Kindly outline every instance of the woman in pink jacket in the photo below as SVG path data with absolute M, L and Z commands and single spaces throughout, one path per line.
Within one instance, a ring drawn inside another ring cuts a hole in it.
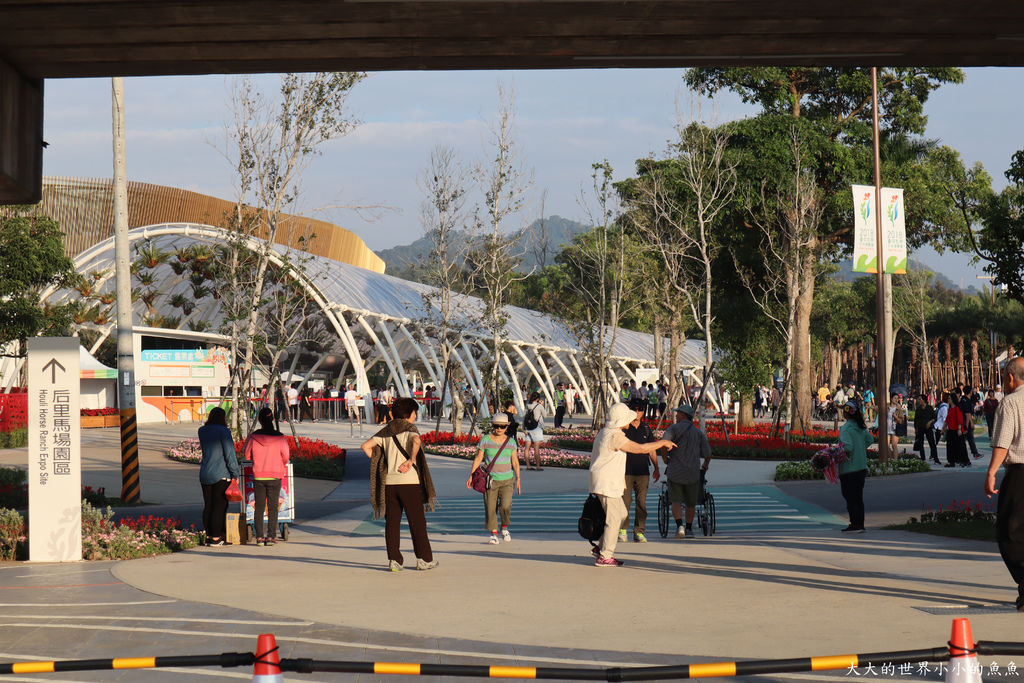
M 253 461 L 254 497 L 254 522 L 257 545 L 269 546 L 275 544 L 275 537 L 278 526 L 277 521 L 282 478 L 286 475 L 286 466 L 289 461 L 289 447 L 286 438 L 274 428 L 273 412 L 268 406 L 259 410 L 258 419 L 262 427 L 252 433 L 245 445 L 244 457 Z M 266 535 L 264 531 L 264 511 L 266 507 L 268 527 Z

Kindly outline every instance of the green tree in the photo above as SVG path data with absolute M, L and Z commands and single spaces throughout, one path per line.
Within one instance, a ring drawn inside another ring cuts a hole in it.
M 871 178 L 871 69 L 827 67 L 777 67 L 735 68 L 693 68 L 684 75 L 688 85 L 702 95 L 713 95 L 722 90 L 732 90 L 746 102 L 759 105 L 762 113 L 751 121 L 738 123 L 732 138 L 736 144 L 766 151 L 758 156 L 765 177 L 770 179 L 772 160 L 784 158 L 793 125 L 799 125 L 813 175 L 826 203 L 816 233 L 810 237 L 803 254 L 794 324 L 794 369 L 791 419 L 794 426 L 809 423 L 812 398 L 810 328 L 817 263 L 849 249 L 852 236 L 850 184 Z M 885 138 L 894 139 L 923 135 L 927 120 L 922 108 L 930 93 L 945 83 L 960 83 L 964 75 L 959 69 L 887 68 L 879 71 L 880 121 Z M 744 130 L 759 125 L 779 132 L 768 137 L 741 134 Z M 909 241 L 912 246 L 922 238 L 911 224 Z
M 63 235 L 56 222 L 45 216 L 16 214 L 0 219 L 0 349 L 4 349 L 4 355 L 24 355 L 26 339 L 41 334 L 65 335 L 71 321 L 72 304 L 49 306 L 40 302 L 41 292 L 48 287 L 60 287 L 70 283 L 74 272 L 72 262 L 65 254 Z

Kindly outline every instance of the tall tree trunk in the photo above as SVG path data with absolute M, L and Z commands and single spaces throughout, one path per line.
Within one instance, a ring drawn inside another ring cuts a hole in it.
M 908 387 L 917 388 L 919 393 L 921 390 L 922 378 L 923 374 L 920 368 L 920 361 L 917 343 L 911 345 L 911 356 L 909 378 Z
M 951 385 L 955 383 L 952 376 L 953 364 L 952 343 L 950 338 L 947 334 L 943 339 L 944 357 L 943 362 L 942 385 L 941 389 L 948 389 Z
M 810 325 L 815 283 L 816 250 L 810 248 L 807 255 L 802 256 L 803 262 L 800 271 L 800 295 L 797 299 L 794 323 L 794 377 L 791 410 L 791 430 L 811 429 L 811 413 L 812 401 L 810 343 Z
M 737 417 L 739 427 L 748 427 L 753 426 L 754 422 L 753 413 L 753 400 L 749 391 L 740 394 L 739 399 L 740 404 L 739 413 Z
M 972 331 L 970 339 L 970 364 L 969 381 L 972 387 L 981 385 L 980 376 L 980 367 L 979 344 L 978 336 L 976 331 Z
M 966 383 L 965 352 L 965 346 L 963 334 L 957 335 L 957 383 Z
M 857 386 L 862 388 L 866 386 L 866 364 L 867 366 L 863 340 L 859 340 L 856 347 L 857 367 Z

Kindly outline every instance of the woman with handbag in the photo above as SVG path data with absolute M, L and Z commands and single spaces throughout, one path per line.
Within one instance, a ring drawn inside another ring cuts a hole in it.
M 274 428 L 273 411 L 268 407 L 262 407 L 257 415 L 261 428 L 251 434 L 244 447 L 244 457 L 252 461 L 254 500 L 254 511 L 253 516 L 257 546 L 273 546 L 276 542 L 276 537 L 279 502 L 282 480 L 286 476 L 290 454 L 287 440 L 282 433 Z M 267 533 L 264 533 L 264 510 L 267 517 Z
M 370 473 L 371 503 L 374 519 L 385 517 L 385 538 L 390 571 L 397 572 L 403 570 L 403 558 L 400 548 L 400 524 L 403 510 L 412 536 L 414 553 L 417 558 L 417 570 L 429 570 L 439 565 L 433 557 L 426 527 L 425 508 L 434 511 L 436 496 L 415 421 L 420 406 L 413 398 L 403 397 L 394 401 L 392 408 L 393 419 L 372 437 L 363 443 L 361 448 L 371 460 Z
M 496 508 L 500 500 L 501 524 L 501 536 L 506 543 L 511 541 L 509 526 L 513 492 L 521 495 L 521 485 L 517 443 L 506 433 L 510 422 L 507 413 L 496 413 L 491 420 L 492 433 L 480 440 L 478 453 L 472 464 L 469 478 L 466 483 L 467 488 L 479 490 L 483 488 L 485 512 L 485 528 L 491 532 L 489 543 L 499 544 Z M 486 458 L 488 464 L 480 468 Z
M 226 526 L 225 522 L 228 500 L 225 494 L 230 484 L 241 475 L 231 433 L 226 424 L 226 413 L 221 407 L 215 407 L 209 412 L 206 424 L 197 431 L 203 455 L 199 474 L 204 498 L 203 522 L 208 545 L 215 546 L 227 545 L 225 537 Z

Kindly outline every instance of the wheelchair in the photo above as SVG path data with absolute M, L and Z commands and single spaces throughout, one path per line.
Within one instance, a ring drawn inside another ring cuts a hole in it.
M 695 513 L 695 521 L 705 537 L 714 535 L 716 528 L 716 516 L 714 496 L 706 488 L 706 471 L 700 470 L 700 491 Z M 669 523 L 671 519 L 671 504 L 668 499 L 667 476 L 662 483 L 662 487 L 659 495 L 657 516 L 659 532 L 662 538 L 667 538 L 669 530 Z

